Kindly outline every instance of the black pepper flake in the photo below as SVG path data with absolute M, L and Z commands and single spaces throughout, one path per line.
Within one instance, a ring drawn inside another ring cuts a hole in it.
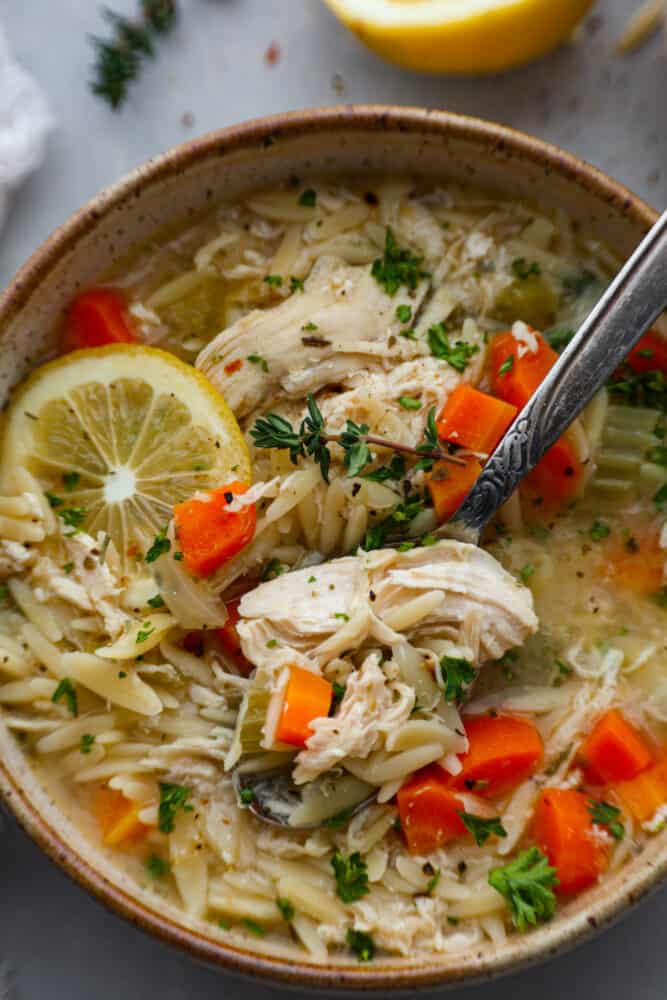
M 364 200 L 368 205 L 373 206 L 378 206 L 379 200 L 376 194 L 371 191 L 369 191 L 364 194 Z
M 308 346 L 322 348 L 330 346 L 333 343 L 325 338 L 314 336 L 305 336 L 300 338 L 304 346 Z
M 373 590 L 369 590 L 369 598 L 372 603 L 376 600 L 376 595 L 374 591 Z
M 226 502 L 228 504 L 232 502 L 234 498 L 232 492 L 225 492 L 224 494 L 224 498 Z
M 356 496 L 359 492 L 361 488 L 361 483 L 357 482 L 356 481 L 353 485 L 352 490 L 352 497 Z

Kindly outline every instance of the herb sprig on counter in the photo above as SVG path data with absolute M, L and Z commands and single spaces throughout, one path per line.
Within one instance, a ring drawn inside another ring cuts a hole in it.
M 174 27 L 178 14 L 177 0 L 141 0 L 139 17 L 132 19 L 122 16 L 107 8 L 102 9 L 104 16 L 113 29 L 113 37 L 106 40 L 93 35 L 92 42 L 96 50 L 95 74 L 90 86 L 92 91 L 107 101 L 114 110 L 120 108 L 127 98 L 129 85 L 139 77 L 144 59 L 153 57 L 155 53 L 154 42 L 156 37 L 165 35 Z
M 307 396 L 307 414 L 297 429 L 283 416 L 270 412 L 256 421 L 250 432 L 256 448 L 287 450 L 293 463 L 297 464 L 299 457 L 311 456 L 319 466 L 323 479 L 328 483 L 331 458 L 329 447 L 331 443 L 338 443 L 343 449 L 345 466 L 349 477 L 359 476 L 368 464 L 375 460 L 369 446 L 374 445 L 400 453 L 414 455 L 418 460 L 415 469 L 430 470 L 436 461 L 444 461 L 460 465 L 464 462 L 440 448 L 435 421 L 435 408 L 429 410 L 423 443 L 415 447 L 392 441 L 370 434 L 367 424 L 358 424 L 348 419 L 344 430 L 340 432 L 328 432 L 325 420 L 312 394 Z

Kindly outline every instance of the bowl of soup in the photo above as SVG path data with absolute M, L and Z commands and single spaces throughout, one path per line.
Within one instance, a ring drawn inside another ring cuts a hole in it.
M 32 839 L 87 889 L 144 929 L 220 967 L 313 988 L 417 988 L 500 974 L 579 942 L 659 884 L 665 872 L 667 669 L 664 641 L 667 460 L 664 454 L 667 340 L 660 320 L 494 519 L 477 547 L 441 533 L 497 444 L 656 215 L 614 181 L 557 149 L 494 124 L 413 109 L 345 108 L 284 115 L 213 133 L 157 158 L 93 200 L 44 243 L 13 280 L 0 303 L 4 415 L 0 461 L 0 791 Z

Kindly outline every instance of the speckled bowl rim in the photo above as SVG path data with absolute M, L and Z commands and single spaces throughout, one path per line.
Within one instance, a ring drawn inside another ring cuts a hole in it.
M 590 905 L 523 936 L 512 937 L 498 952 L 480 957 L 473 952 L 451 958 L 428 957 L 415 964 L 380 959 L 368 966 L 353 964 L 318 966 L 297 960 L 268 955 L 210 938 L 175 922 L 137 900 L 79 856 L 30 801 L 16 776 L 0 759 L 0 793 L 11 812 L 35 843 L 60 867 L 99 900 L 137 926 L 206 963 L 233 972 L 303 989 L 409 991 L 477 982 L 527 967 L 576 945 L 614 921 L 660 884 L 667 874 L 667 837 L 658 837 L 643 851 L 640 864 L 610 892 L 596 897 Z M 547 143 L 501 125 L 451 113 L 407 107 L 356 105 L 298 111 L 266 117 L 206 134 L 154 158 L 93 198 L 50 236 L 17 273 L 0 299 L 0 328 L 13 320 L 62 258 L 111 211 L 129 205 L 138 193 L 211 158 L 219 158 L 240 150 L 261 150 L 269 137 L 276 139 L 325 134 L 339 130 L 448 136 L 478 145 L 481 154 L 498 157 L 510 155 L 544 168 L 546 177 L 556 173 L 586 194 L 606 204 L 611 212 L 625 218 L 641 230 L 650 228 L 658 214 L 638 197 L 591 165 Z

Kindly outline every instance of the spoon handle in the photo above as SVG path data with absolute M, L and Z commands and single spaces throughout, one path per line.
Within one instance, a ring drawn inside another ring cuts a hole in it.
M 464 529 L 480 532 L 489 520 L 584 408 L 667 305 L 667 212 L 665 212 L 644 239 L 613 281 L 554 366 L 509 429 L 489 459 L 474 486 L 452 519 L 452 523 Z

